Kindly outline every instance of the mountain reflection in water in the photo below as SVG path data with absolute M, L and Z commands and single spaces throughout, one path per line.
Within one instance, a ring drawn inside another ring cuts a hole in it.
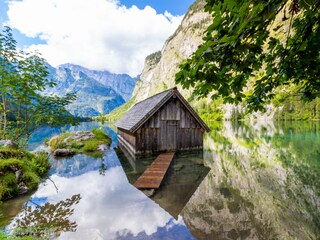
M 320 233 L 320 131 L 320 123 L 289 123 L 275 125 L 271 123 L 249 125 L 226 122 L 222 125 L 216 125 L 206 138 L 205 163 L 211 170 L 181 213 L 186 224 L 193 235 L 199 239 L 319 239 Z
M 70 222 L 75 222 L 77 227 L 75 232 L 62 232 L 58 239 L 231 239 L 320 239 L 320 123 L 253 123 L 249 124 L 226 122 L 224 123 L 212 123 L 211 132 L 205 136 L 203 156 L 192 154 L 178 154 L 171 167 L 162 187 L 150 198 L 131 184 L 156 157 L 151 157 L 127 161 L 110 148 L 100 160 L 80 155 L 74 158 L 54 160 L 50 178 L 58 189 L 58 193 L 50 179 L 43 183 L 30 198 L 39 200 L 42 205 L 46 203 L 55 204 L 80 193 L 81 198 L 70 217 Z M 36 133 L 36 139 L 31 140 L 32 149 L 38 148 L 40 142 L 55 132 L 48 129 Z M 13 217 L 13 205 L 19 212 L 21 207 L 15 205 L 13 200 L 4 203 L 0 208 L 6 219 L 6 211 Z M 71 130 L 88 129 L 101 126 L 97 123 L 85 123 Z M 116 147 L 116 134 L 109 127 L 105 127 L 114 140 L 112 147 Z M 21 199 L 18 205 L 24 203 Z

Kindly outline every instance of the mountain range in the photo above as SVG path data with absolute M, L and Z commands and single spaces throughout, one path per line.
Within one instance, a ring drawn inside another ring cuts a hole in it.
M 55 68 L 49 65 L 47 66 L 49 71 L 49 79 L 58 84 L 52 88 L 48 88 L 44 91 L 44 95 L 55 95 L 62 96 L 67 93 L 76 92 L 77 100 L 71 104 L 67 106 L 67 110 L 73 115 L 81 117 L 88 117 L 97 116 L 101 114 L 106 114 L 124 103 L 128 99 L 130 98 L 135 85 L 136 79 L 124 74 L 113 74 L 107 71 L 90 70 L 81 66 L 70 64 L 63 64 Z

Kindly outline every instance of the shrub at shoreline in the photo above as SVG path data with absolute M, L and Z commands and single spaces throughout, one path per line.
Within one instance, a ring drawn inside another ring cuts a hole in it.
M 49 158 L 47 153 L 41 152 L 35 154 L 20 148 L 8 147 L 0 146 L 0 201 L 9 199 L 15 197 L 19 195 L 25 194 L 37 188 L 42 178 L 46 176 L 50 167 Z

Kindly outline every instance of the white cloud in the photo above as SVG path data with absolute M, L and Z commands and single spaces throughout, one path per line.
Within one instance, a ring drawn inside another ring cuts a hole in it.
M 48 202 L 55 203 L 70 197 L 75 194 L 81 193 L 81 200 L 76 206 L 71 219 L 77 223 L 77 231 L 63 233 L 58 239 L 115 239 L 120 237 L 124 238 L 129 233 L 136 237 L 140 233 L 150 236 L 156 232 L 158 228 L 165 228 L 169 230 L 173 225 L 184 225 L 183 221 L 180 220 L 171 222 L 172 217 L 157 204 L 150 199 L 143 193 L 130 184 L 129 184 L 126 176 L 121 167 L 117 167 L 108 169 L 105 176 L 100 176 L 98 172 L 92 171 L 79 176 L 67 178 L 52 175 L 50 178 L 56 185 L 59 190 L 58 195 L 52 182 L 48 180 L 45 184 L 40 185 L 38 191 L 31 197 L 47 199 Z
M 22 33 L 29 37 L 38 37 L 46 42 L 46 44 L 36 44 L 29 47 L 31 50 L 38 49 L 51 65 L 55 66 L 64 63 L 72 63 L 81 65 L 88 68 L 102 70 L 108 70 L 115 73 L 127 73 L 133 76 L 141 73 L 145 57 L 149 54 L 161 49 L 166 39 L 173 33 L 180 23 L 182 18 L 181 16 L 172 16 L 168 11 L 164 14 L 157 14 L 155 10 L 148 6 L 143 9 L 139 9 L 135 6 L 128 8 L 119 4 L 118 1 L 108 0 L 22 0 L 18 1 L 10 1 L 8 13 L 9 21 L 10 26 L 17 29 Z

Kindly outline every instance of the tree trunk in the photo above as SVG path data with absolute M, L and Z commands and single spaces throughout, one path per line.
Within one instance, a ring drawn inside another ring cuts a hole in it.
M 3 128 L 2 128 L 4 132 L 5 133 L 7 125 L 7 114 L 6 103 L 6 99 L 3 93 L 2 96 L 2 102 L 3 118 Z

